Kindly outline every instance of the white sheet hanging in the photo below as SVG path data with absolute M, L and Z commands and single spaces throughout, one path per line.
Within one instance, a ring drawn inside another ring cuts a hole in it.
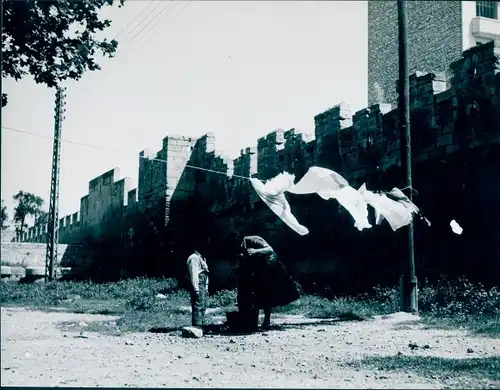
M 354 220 L 354 226 L 360 231 L 371 228 L 373 226 L 369 223 L 368 216 L 368 205 L 359 192 L 350 186 L 347 186 L 335 192 L 332 191 L 330 194 L 335 199 L 350 213 Z
M 332 191 L 336 191 L 350 185 L 340 174 L 328 169 L 320 167 L 311 167 L 301 179 L 301 180 L 288 190 L 288 192 L 296 194 L 307 194 L 318 193 L 322 198 L 327 199 L 333 198 L 327 194 Z
M 250 179 L 253 187 L 259 196 L 281 220 L 300 235 L 305 235 L 310 232 L 306 227 L 300 224 L 292 213 L 284 192 L 289 192 L 295 194 L 309 194 L 316 193 L 325 200 L 335 199 L 350 213 L 354 220 L 354 225 L 359 231 L 373 227 L 368 221 L 368 204 L 375 209 L 375 224 L 380 225 L 383 219 L 387 220 L 393 231 L 397 230 L 411 223 L 414 214 L 421 214 L 419 209 L 399 188 L 394 188 L 386 194 L 369 191 L 364 184 L 357 190 L 350 186 L 348 182 L 339 174 L 331 170 L 320 167 L 311 167 L 298 183 L 294 184 L 294 175 L 285 172 L 278 175 L 264 184 L 258 179 Z M 430 227 L 430 222 L 425 219 Z
M 259 196 L 267 205 L 283 222 L 300 235 L 306 235 L 310 232 L 306 227 L 300 224 L 292 213 L 290 206 L 284 194 L 285 188 L 289 188 L 293 183 L 294 176 L 286 173 L 279 175 L 263 184 L 259 179 L 251 178 L 250 181 L 254 189 Z
M 301 180 L 287 191 L 296 194 L 309 194 L 316 193 L 325 200 L 336 199 L 351 215 L 355 222 L 355 227 L 360 231 L 364 229 L 373 227 L 368 220 L 368 211 L 367 204 L 359 193 L 355 189 L 350 186 L 346 179 L 339 174 L 331 170 L 320 167 L 311 167 Z
M 400 199 L 397 202 L 401 203 L 410 210 L 411 210 L 412 214 L 419 215 L 423 219 L 424 219 L 428 226 L 431 226 L 431 222 L 424 216 L 422 214 L 419 208 L 398 188 L 394 188 L 388 194 L 395 196 Z
M 286 172 L 284 172 L 279 174 L 275 177 L 267 181 L 264 186 L 266 193 L 271 195 L 276 196 L 287 191 L 294 186 L 295 176 Z
M 375 193 L 366 189 L 366 185 L 364 184 L 360 187 L 359 192 L 367 203 L 374 208 L 375 214 L 376 224 L 380 225 L 384 218 L 387 220 L 393 231 L 395 231 L 404 226 L 410 224 L 413 219 L 413 214 L 418 214 L 420 211 L 418 207 L 410 201 L 402 191 L 397 188 L 394 188 L 388 193 L 399 200 L 390 199 L 386 194 Z M 426 219 L 427 222 L 430 226 L 430 222 Z

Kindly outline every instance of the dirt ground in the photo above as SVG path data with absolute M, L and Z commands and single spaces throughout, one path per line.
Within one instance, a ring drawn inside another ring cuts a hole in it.
M 274 318 L 275 330 L 243 336 L 209 335 L 201 339 L 183 339 L 176 333 L 144 333 L 113 335 L 80 331 L 94 321 L 109 321 L 112 325 L 116 318 L 109 316 L 55 312 L 49 313 L 16 308 L 1 308 L 1 386 L 32 386 L 187 387 L 269 387 L 338 388 L 500 388 L 500 378 L 473 378 L 461 372 L 420 376 L 417 371 L 396 372 L 365 365 L 360 359 L 371 356 L 423 356 L 459 359 L 498 356 L 500 352 L 500 340 L 480 337 L 457 331 L 425 329 L 407 314 L 359 322 L 336 322 L 316 323 L 294 316 Z M 74 322 L 79 326 L 60 328 L 63 322 Z M 411 349 L 409 343 L 417 344 L 419 348 Z

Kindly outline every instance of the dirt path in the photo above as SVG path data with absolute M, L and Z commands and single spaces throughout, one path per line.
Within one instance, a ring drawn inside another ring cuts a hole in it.
M 60 331 L 58 324 L 65 321 L 115 321 L 115 317 L 67 313 L 47 313 L 14 308 L 1 308 L 1 385 L 33 386 L 186 387 L 277 387 L 362 388 L 494 388 L 500 386 L 500 378 L 472 379 L 465 374 L 421 376 L 412 371 L 394 372 L 369 368 L 361 363 L 346 367 L 345 362 L 356 361 L 368 356 L 393 356 L 401 352 L 403 356 L 432 356 L 458 359 L 462 358 L 499 356 L 500 340 L 475 337 L 455 331 L 425 330 L 419 324 L 404 325 L 399 321 L 389 319 L 304 326 L 244 336 L 208 336 L 202 339 L 184 339 L 174 335 L 149 333 L 125 334 L 120 337 L 89 332 L 82 338 L 79 332 Z M 412 350 L 407 346 L 410 342 L 429 347 Z M 280 318 L 275 322 L 292 322 L 293 318 Z

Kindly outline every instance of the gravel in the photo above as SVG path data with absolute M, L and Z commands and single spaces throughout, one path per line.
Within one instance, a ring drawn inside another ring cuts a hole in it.
M 90 324 L 94 321 L 108 321 L 112 324 L 118 318 L 113 316 L 33 311 L 21 308 L 1 308 L 1 386 L 99 386 L 122 387 L 268 387 L 327 388 L 437 388 L 499 388 L 500 380 L 471 378 L 466 372 L 454 372 L 443 375 L 439 372 L 433 375 L 406 370 L 402 372 L 365 366 L 361 359 L 366 357 L 379 356 L 423 356 L 459 359 L 499 356 L 500 340 L 470 335 L 464 331 L 436 330 L 425 329 L 410 315 L 396 315 L 358 322 L 314 322 L 295 316 L 273 317 L 274 323 L 284 325 L 266 332 L 243 336 L 209 335 L 199 339 L 184 339 L 175 333 L 130 333 L 119 336 L 74 330 L 61 330 L 59 324 L 69 322 Z

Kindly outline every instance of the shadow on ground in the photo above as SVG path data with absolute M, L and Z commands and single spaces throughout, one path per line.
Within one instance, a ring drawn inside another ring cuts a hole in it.
M 102 334 L 112 336 L 121 336 L 122 332 L 116 327 L 116 322 L 111 321 L 107 320 L 108 321 L 92 321 L 88 322 L 80 321 L 62 321 L 57 323 L 56 327 L 60 330 L 66 333 L 66 332 L 73 333 L 75 337 L 80 337 L 76 334 L 80 332 L 80 336 L 82 336 L 82 332 L 88 333 L 92 332 L 96 332 Z
M 298 323 L 273 324 L 266 330 L 259 330 L 255 332 L 240 332 L 232 330 L 227 324 L 212 324 L 204 326 L 204 331 L 205 335 L 224 336 L 244 336 L 257 333 L 265 333 L 271 331 L 285 331 L 291 329 L 303 329 L 307 327 L 314 327 L 331 325 L 335 325 L 342 322 L 351 321 L 351 318 L 340 318 L 336 319 L 331 319 L 305 321 Z M 149 332 L 154 333 L 180 333 L 183 327 L 157 327 L 149 329 Z
M 413 356 L 395 355 L 393 356 L 373 356 L 346 363 L 347 366 L 361 367 L 368 369 L 410 373 L 411 372 L 419 375 L 439 377 L 462 376 L 475 379 L 483 379 L 497 381 L 500 386 L 500 357 L 468 358 L 460 358 L 456 359 L 427 356 Z
M 92 307 L 91 311 L 89 307 L 81 307 L 81 312 L 96 314 L 111 314 L 116 318 L 97 321 L 89 319 L 85 321 L 68 321 L 59 323 L 60 329 L 67 332 L 96 332 L 105 334 L 118 335 L 125 333 L 134 332 L 164 333 L 174 335 L 180 335 L 183 327 L 190 326 L 190 316 L 183 312 L 167 312 L 127 311 L 121 314 L 118 307 L 114 310 L 105 311 L 101 308 Z M 209 316 L 208 320 L 210 324 L 205 327 L 204 332 L 207 336 L 241 336 L 269 331 L 285 331 L 291 329 L 302 329 L 306 327 L 313 327 L 334 325 L 340 322 L 364 320 L 358 316 L 346 315 L 336 319 L 306 318 L 294 316 L 282 316 L 278 315 L 274 324 L 268 329 L 255 332 L 243 332 L 232 329 L 226 324 L 221 322 L 226 318 L 222 316 Z M 73 307 L 71 311 L 75 312 L 77 308 Z M 161 324 L 169 324 L 166 326 L 157 326 Z

